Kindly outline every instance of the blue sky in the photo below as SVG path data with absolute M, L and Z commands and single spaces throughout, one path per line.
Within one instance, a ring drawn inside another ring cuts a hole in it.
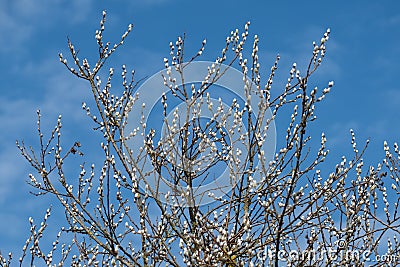
M 250 35 L 258 34 L 260 41 L 260 57 L 262 65 L 266 71 L 270 68 L 277 53 L 281 54 L 280 76 L 285 77 L 292 63 L 297 62 L 302 66 L 310 56 L 312 41 L 320 39 L 327 27 L 331 29 L 331 38 L 328 43 L 326 59 L 312 83 L 322 88 L 331 80 L 335 81 L 334 89 L 318 112 L 317 129 L 326 133 L 329 147 L 334 151 L 332 159 L 348 152 L 351 147 L 349 129 L 354 128 L 360 144 L 370 137 L 371 143 L 367 153 L 372 162 L 379 160 L 383 154 L 383 141 L 387 140 L 389 144 L 399 140 L 400 126 L 399 106 L 400 100 L 400 85 L 398 81 L 400 56 L 400 3 L 396 1 L 222 1 L 125 0 L 107 1 L 83 0 L 77 1 L 55 0 L 0 0 L 0 163 L 0 248 L 4 253 L 21 247 L 28 234 L 28 216 L 40 218 L 51 202 L 49 198 L 37 199 L 28 194 L 30 188 L 26 184 L 27 175 L 31 170 L 15 148 L 15 139 L 24 139 L 29 145 L 36 140 L 36 109 L 42 109 L 44 127 L 50 128 L 59 114 L 63 114 L 64 136 L 66 142 L 74 142 L 78 138 L 85 147 L 96 147 L 97 143 L 85 133 L 91 126 L 80 107 L 83 100 L 91 99 L 87 85 L 69 74 L 59 62 L 57 52 L 68 54 L 66 43 L 69 36 L 85 57 L 94 58 L 96 51 L 94 32 L 98 25 L 102 10 L 106 9 L 108 13 L 106 37 L 116 41 L 129 23 L 134 23 L 134 29 L 124 46 L 111 62 L 117 70 L 122 63 L 137 71 L 137 77 L 150 76 L 163 67 L 162 59 L 169 54 L 169 42 L 186 32 L 188 51 L 195 51 L 206 37 L 207 44 L 203 60 L 213 60 L 222 48 L 226 37 L 232 29 L 242 28 L 246 21 L 251 20 Z

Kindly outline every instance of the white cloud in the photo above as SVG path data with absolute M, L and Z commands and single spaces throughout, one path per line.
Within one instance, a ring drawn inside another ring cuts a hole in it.
M 34 173 L 33 169 L 21 155 L 15 145 L 15 139 L 24 140 L 27 146 L 37 147 L 38 141 L 36 119 L 37 121 L 36 111 L 39 107 L 42 112 L 42 121 L 43 133 L 48 136 L 56 121 L 58 114 L 63 114 L 63 125 L 69 125 L 62 129 L 63 145 L 68 147 L 78 138 L 89 138 L 79 130 L 90 129 L 87 118 L 81 108 L 81 101 L 89 98 L 90 90 L 85 82 L 73 76 L 56 60 L 45 60 L 41 62 L 31 62 L 21 67 L 20 72 L 28 76 L 40 77 L 46 81 L 41 84 L 27 84 L 29 90 L 35 90 L 41 97 L 29 98 L 11 98 L 4 94 L 0 95 L 0 121 L 1 125 L 0 138 L 0 219 L 0 238 L 1 242 L 0 249 L 4 252 L 13 251 L 19 255 L 22 244 L 29 234 L 28 217 L 32 216 L 40 220 L 45 210 L 50 204 L 51 198 L 37 198 L 27 193 L 32 189 L 26 183 L 30 172 Z M 2 85 L 2 90 L 13 90 L 6 85 Z M 60 215 L 56 215 L 55 220 L 61 219 Z M 89 158 L 90 161 L 95 159 Z
M 67 2 L 60 0 L 38 0 L 34 1 L 28 0 L 16 0 L 10 1 L 0 0 L 0 44 L 0 52 L 18 51 L 26 47 L 28 42 L 33 35 L 44 27 L 56 27 L 57 23 L 75 24 L 84 21 L 91 10 L 92 0 L 84 0 Z
M 398 14 L 397 14 L 393 16 L 388 16 L 380 20 L 380 25 L 384 27 L 390 27 L 394 26 L 395 27 L 399 25 L 400 23 L 400 15 Z
M 0 52 L 6 52 L 11 51 L 18 47 L 18 48 L 22 47 L 23 43 L 27 41 L 33 33 L 33 29 L 32 25 L 27 24 L 23 23 L 9 14 L 7 14 L 5 9 L 0 8 Z
M 4 204 L 5 199 L 11 195 L 12 193 L 15 194 L 14 189 L 21 187 L 15 185 L 21 185 L 27 176 L 26 172 L 28 168 L 27 164 L 25 163 L 23 159 L 18 152 L 17 148 L 15 146 L 15 142 L 12 144 L 8 144 L 2 147 L 2 151 L 0 155 L 0 168 L 1 172 L 0 179 L 0 204 Z
M 48 24 L 49 21 L 53 21 L 57 18 L 61 16 L 71 18 L 71 20 L 65 22 L 77 22 L 85 18 L 84 15 L 88 13 L 92 4 L 92 0 L 69 1 L 57 0 L 13 0 L 15 1 L 10 1 L 3 5 L 9 13 L 13 15 L 14 19 L 19 20 L 27 21 L 29 20 L 37 22 L 39 24 Z M 45 15 L 47 17 L 42 17 Z
M 89 94 L 89 88 L 81 81 L 71 75 L 57 62 L 48 61 L 43 63 L 41 68 L 31 69 L 29 74 L 38 76 L 47 77 L 47 82 L 41 86 L 46 89 L 42 90 L 32 85 L 31 90 L 36 90 L 43 95 L 39 98 L 33 99 L 12 99 L 5 97 L 0 97 L 0 121 L 4 130 L 0 132 L 0 143 L 2 147 L 0 154 L 0 196 L 4 197 L 11 192 L 15 185 L 16 180 L 20 183 L 23 175 L 26 180 L 28 165 L 19 154 L 15 146 L 15 139 L 25 139 L 27 144 L 37 143 L 36 121 L 37 119 L 36 110 L 41 109 L 43 116 L 42 126 L 45 133 L 47 134 L 53 126 L 56 121 L 58 114 L 63 114 L 66 120 L 79 124 L 80 121 L 84 121 L 85 117 L 80 107 L 82 99 L 88 98 Z M 27 73 L 28 66 L 22 73 Z M 7 91 L 11 88 L 3 88 Z
M 398 106 L 400 102 L 400 88 L 396 88 L 398 89 L 388 89 L 383 91 L 382 94 L 382 98 L 388 105 L 386 106 L 390 107 L 394 107 L 397 111 Z

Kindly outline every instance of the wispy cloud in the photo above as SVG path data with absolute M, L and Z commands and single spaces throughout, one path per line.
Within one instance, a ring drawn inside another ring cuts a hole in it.
M 23 49 L 33 35 L 44 27 L 56 27 L 58 20 L 64 24 L 75 24 L 83 21 L 91 10 L 93 0 L 88 0 L 74 1 L 67 4 L 62 1 L 36 0 L 37 1 L 23 0 L 6 1 L 2 0 L 0 3 L 0 43 L 2 44 L 0 47 L 0 52 L 4 52 L 17 51 Z
M 395 15 L 386 17 L 380 20 L 380 25 L 384 27 L 398 27 L 400 24 L 400 15 L 398 14 Z
M 389 89 L 382 91 L 381 96 L 382 94 L 382 99 L 387 102 L 388 102 L 388 107 L 392 107 L 398 110 L 398 106 L 400 102 L 400 87 L 399 87 L 395 89 Z
M 0 247 L 3 252 L 13 251 L 18 253 L 24 241 L 28 235 L 29 227 L 26 219 L 31 215 L 39 220 L 43 214 L 32 212 L 38 210 L 44 211 L 50 205 L 49 198 L 37 198 L 27 193 L 32 189 L 25 182 L 28 178 L 28 173 L 35 172 L 32 168 L 20 154 L 15 144 L 15 139 L 24 140 L 27 146 L 31 145 L 35 148 L 38 143 L 37 137 L 36 110 L 40 109 L 42 113 L 42 126 L 45 137 L 48 136 L 56 121 L 58 114 L 63 114 L 63 146 L 67 147 L 79 139 L 84 146 L 93 141 L 92 133 L 85 134 L 91 126 L 81 107 L 81 102 L 90 100 L 90 89 L 84 81 L 73 76 L 55 58 L 45 59 L 31 59 L 18 68 L 18 73 L 12 73 L 18 78 L 20 74 L 26 82 L 27 95 L 21 97 L 13 98 L 5 94 L 0 95 L 0 203 Z M 12 85 L 3 83 L 1 88 L 3 92 L 13 91 Z M 32 77 L 36 77 L 33 81 L 38 81 L 30 84 Z M 56 220 L 62 218 L 57 214 Z M 97 159 L 89 158 L 90 162 Z
M 89 96 L 89 92 L 84 83 L 71 75 L 57 62 L 49 61 L 42 63 L 42 67 L 35 70 L 31 69 L 29 74 L 45 77 L 47 81 L 38 87 L 45 88 L 39 91 L 38 88 L 33 87 L 32 90 L 37 90 L 42 96 L 35 98 L 15 99 L 11 99 L 6 96 L 0 96 L 0 120 L 3 131 L 0 132 L 0 143 L 2 148 L 0 152 L 0 197 L 0 202 L 10 193 L 15 185 L 15 180 L 20 179 L 23 173 L 26 175 L 26 168 L 17 166 L 27 166 L 26 162 L 21 161 L 21 157 L 15 147 L 15 139 L 25 139 L 29 143 L 36 142 L 36 110 L 41 109 L 44 115 L 43 124 L 44 130 L 51 130 L 59 113 L 65 115 L 66 119 L 78 124 L 85 119 L 80 108 L 81 101 Z M 22 69 L 22 73 L 27 73 L 28 66 L 26 69 Z M 11 88 L 4 88 L 4 90 L 11 90 Z
M 28 40 L 33 33 L 33 29 L 32 25 L 22 23 L 16 18 L 12 15 L 8 13 L 6 8 L 4 8 L 4 4 L 1 4 L 0 9 L 0 43 L 3 45 L 0 45 L 0 52 L 6 52 L 14 50 L 14 49 L 22 47 L 22 44 Z

